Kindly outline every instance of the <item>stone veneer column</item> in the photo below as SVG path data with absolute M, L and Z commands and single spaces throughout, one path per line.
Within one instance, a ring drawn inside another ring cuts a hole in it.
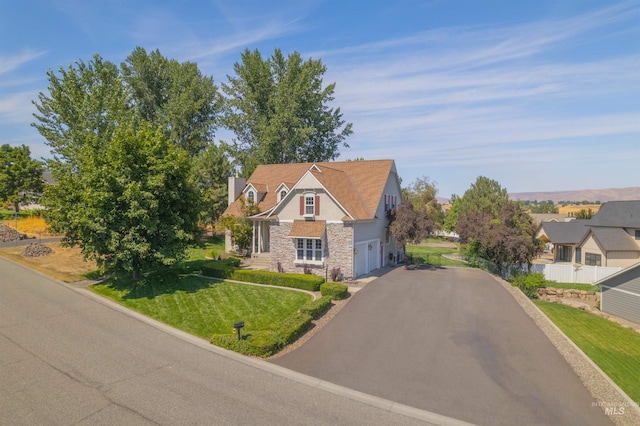
M 329 272 L 334 268 L 339 267 L 344 277 L 353 277 L 353 226 L 349 224 L 328 223 L 326 231 L 327 247 L 328 255 L 325 261 L 329 268 Z

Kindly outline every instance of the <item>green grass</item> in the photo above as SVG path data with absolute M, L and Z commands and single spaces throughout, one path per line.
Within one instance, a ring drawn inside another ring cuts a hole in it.
M 133 310 L 194 335 L 208 339 L 214 334 L 231 334 L 234 322 L 245 321 L 245 332 L 268 330 L 276 327 L 311 299 L 309 295 L 294 291 L 224 282 L 218 282 L 187 275 L 178 275 L 161 277 L 155 274 L 138 283 L 134 283 L 127 279 L 115 277 L 91 287 L 94 292 L 109 298 Z
M 572 283 L 561 283 L 552 281 L 548 281 L 546 286 L 559 289 L 572 289 L 590 291 L 594 291 L 599 292 L 600 290 L 599 286 L 595 286 L 590 284 Z
M 591 359 L 634 401 L 640 401 L 640 334 L 596 315 L 569 306 L 541 301 L 533 302 Z
M 206 259 L 206 251 L 211 249 L 224 253 L 224 236 L 215 236 L 204 242 L 203 246 L 188 249 L 186 260 L 171 268 L 166 268 L 147 274 L 142 280 L 135 282 L 127 275 L 115 275 L 100 283 L 89 287 L 95 292 L 140 313 L 194 335 L 208 339 L 214 334 L 231 334 L 234 322 L 245 321 L 244 333 L 275 329 L 312 299 L 310 295 L 295 291 L 218 281 L 197 277 L 203 266 L 211 265 L 214 261 Z
M 466 263 L 459 261 L 448 259 L 442 255 L 457 253 L 458 249 L 438 247 L 407 245 L 406 247 L 407 253 L 413 256 L 415 260 L 421 259 L 422 263 L 426 263 L 431 265 L 444 266 L 468 266 Z

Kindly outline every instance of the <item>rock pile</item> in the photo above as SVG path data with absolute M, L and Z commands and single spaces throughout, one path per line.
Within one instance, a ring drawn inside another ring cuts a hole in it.
M 54 252 L 51 248 L 40 243 L 31 243 L 23 249 L 22 255 L 26 257 L 36 257 L 45 256 Z
M 28 238 L 26 234 L 22 234 L 10 227 L 0 223 L 0 242 L 4 242 L 20 240 Z
M 594 285 L 594 291 L 589 291 L 573 289 L 558 289 L 549 287 L 538 289 L 538 294 L 540 299 L 548 301 L 555 301 L 559 299 L 573 299 L 595 306 L 600 300 L 600 292 L 598 287 Z

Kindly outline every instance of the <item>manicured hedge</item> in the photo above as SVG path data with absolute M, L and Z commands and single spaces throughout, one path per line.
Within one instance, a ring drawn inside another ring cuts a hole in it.
M 236 334 L 230 335 L 213 335 L 211 339 L 211 343 L 240 353 L 262 357 L 267 357 L 274 354 L 288 344 L 294 341 L 310 327 L 312 318 L 311 316 L 297 311 L 284 321 L 274 330 L 246 331 L 246 333 L 239 341 Z
M 329 282 L 321 285 L 320 287 L 321 295 L 324 296 L 330 296 L 334 300 L 338 300 L 342 299 L 346 297 L 348 293 L 348 287 L 343 284 L 335 282 Z
M 300 308 L 300 312 L 304 314 L 310 315 L 313 319 L 317 319 L 328 310 L 331 306 L 332 299 L 331 296 L 324 296 L 306 304 Z
M 202 275 L 215 278 L 229 279 L 246 282 L 256 283 L 302 289 L 310 291 L 318 291 L 324 279 L 315 275 L 301 274 L 291 274 L 268 271 L 237 269 L 226 267 L 220 267 L 216 262 L 213 266 L 202 267 Z

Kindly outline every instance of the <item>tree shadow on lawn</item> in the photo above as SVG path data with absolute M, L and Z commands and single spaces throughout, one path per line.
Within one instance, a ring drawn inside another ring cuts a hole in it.
M 190 260 L 181 263 L 176 266 L 161 268 L 144 274 L 144 278 L 136 281 L 131 278 L 130 274 L 119 273 L 115 274 L 104 283 L 119 292 L 126 292 L 122 300 L 138 299 L 143 298 L 151 299 L 163 294 L 171 294 L 181 291 L 189 293 L 195 293 L 200 290 L 208 288 L 216 284 L 216 281 L 205 279 L 197 276 L 204 265 L 211 264 L 212 260 Z

